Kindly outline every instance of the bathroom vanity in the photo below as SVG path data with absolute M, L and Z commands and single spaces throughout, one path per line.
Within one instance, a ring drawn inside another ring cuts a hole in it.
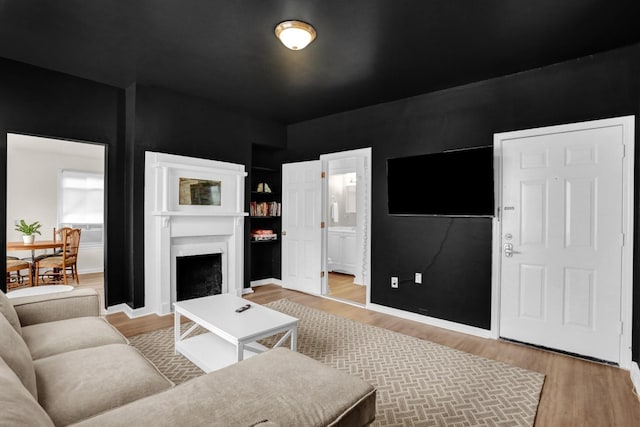
M 328 228 L 328 271 L 333 272 L 337 272 L 349 274 L 355 274 L 356 268 L 356 236 L 355 227 L 343 227 L 337 226 Z

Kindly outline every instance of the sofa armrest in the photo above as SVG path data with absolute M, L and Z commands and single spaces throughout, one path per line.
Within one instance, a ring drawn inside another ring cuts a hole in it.
M 233 426 L 312 426 L 356 427 L 367 426 L 375 420 L 376 388 L 363 380 L 323 364 L 299 353 L 293 352 L 285 348 L 276 348 L 222 369 L 195 378 L 166 391 L 138 400 L 82 421 L 73 427 L 103 427 L 130 426 L 133 419 L 138 427 L 153 427 L 183 425 L 192 427 Z
M 82 289 L 75 289 L 71 291 L 12 298 L 11 302 L 17 313 L 22 326 L 67 319 L 77 317 L 96 316 L 100 316 L 100 301 L 98 292 L 95 289 L 86 288 Z

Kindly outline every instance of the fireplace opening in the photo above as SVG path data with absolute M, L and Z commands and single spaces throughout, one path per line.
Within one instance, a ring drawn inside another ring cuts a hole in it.
M 176 300 L 180 301 L 222 293 L 222 253 L 216 253 L 214 254 L 206 254 L 176 257 Z

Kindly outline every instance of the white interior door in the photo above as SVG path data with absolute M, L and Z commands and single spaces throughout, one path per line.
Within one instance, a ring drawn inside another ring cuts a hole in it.
M 621 355 L 623 280 L 623 247 L 626 239 L 631 245 L 631 235 L 625 224 L 625 183 L 623 171 L 625 131 L 622 125 L 605 121 L 580 124 L 495 135 L 496 152 L 501 160 L 501 212 L 500 245 L 501 249 L 499 333 L 501 337 L 618 363 Z
M 321 295 L 322 249 L 322 231 L 321 227 L 322 203 L 321 160 L 282 164 L 282 186 L 283 190 L 282 207 L 282 279 L 283 287 L 317 295 Z

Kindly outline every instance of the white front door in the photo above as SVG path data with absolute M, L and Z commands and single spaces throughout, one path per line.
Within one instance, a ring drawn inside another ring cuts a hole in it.
M 622 123 L 609 120 L 499 134 L 494 139 L 496 154 L 501 164 L 500 239 L 501 255 L 499 336 L 506 338 L 618 363 L 621 356 L 623 277 L 623 244 L 631 245 L 632 234 L 625 223 L 625 184 L 623 170 L 626 134 Z
M 317 295 L 321 294 L 322 250 L 322 234 L 321 223 L 322 205 L 321 160 L 282 164 L 282 186 L 283 190 L 282 209 L 282 279 L 283 287 Z

